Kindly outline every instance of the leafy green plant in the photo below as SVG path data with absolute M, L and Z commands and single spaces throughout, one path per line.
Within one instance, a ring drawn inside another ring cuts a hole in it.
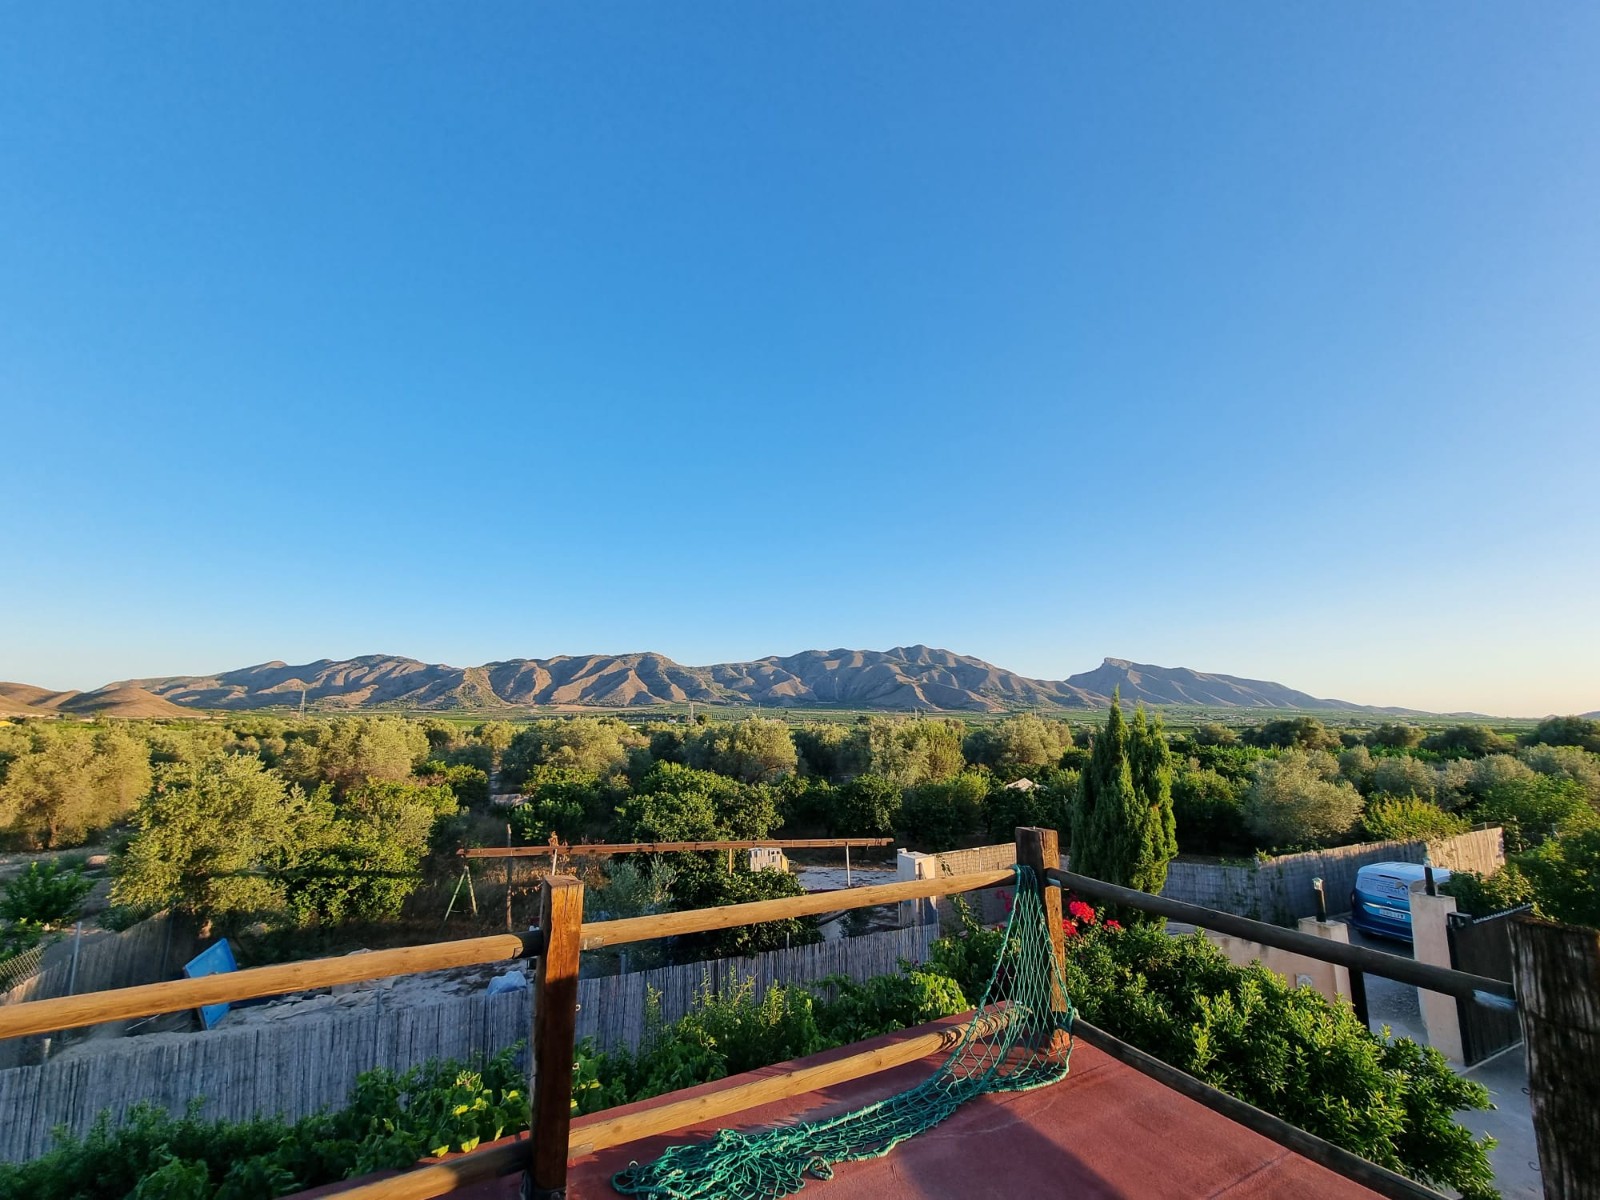
M 1068 960 L 1068 988 L 1085 1019 L 1219 1088 L 1367 1158 L 1435 1186 L 1453 1187 L 1471 1200 L 1488 1200 L 1497 1195 L 1487 1156 L 1493 1139 L 1478 1141 L 1452 1118 L 1459 1109 L 1489 1107 L 1487 1089 L 1454 1073 L 1440 1053 L 1405 1039 L 1387 1040 L 1373 1036 L 1347 1006 L 1331 1003 L 1311 988 L 1295 988 L 1262 967 L 1236 967 L 1201 935 L 1173 939 L 1157 928 L 1139 927 L 1120 931 L 1097 928 L 1073 940 Z
M 29 922 L 48 927 L 67 924 L 76 918 L 95 883 L 76 867 L 65 869 L 60 863 L 34 861 L 23 873 L 0 888 L 0 917 L 17 922 Z
M 0 1165 L 0 1200 L 115 1200 L 130 1196 L 159 1200 L 260 1200 L 378 1170 L 407 1168 L 422 1157 L 466 1150 L 528 1126 L 528 1108 L 524 1078 L 510 1050 L 480 1063 L 437 1062 L 401 1073 L 378 1069 L 361 1075 L 347 1107 L 290 1123 L 275 1118 L 239 1122 L 202 1120 L 197 1100 L 181 1118 L 152 1105 L 136 1105 L 119 1124 L 103 1113 L 84 1138 L 63 1137 L 57 1147 L 30 1163 Z
M 1401 797 L 1377 796 L 1368 803 L 1362 820 L 1368 835 L 1376 840 L 1435 840 L 1466 832 L 1471 827 L 1465 818 L 1444 811 L 1434 804 L 1411 795 Z
M 845 976 L 831 976 L 813 985 L 818 994 L 817 1022 L 823 1037 L 832 1045 L 848 1044 L 959 1013 L 971 1008 L 961 986 L 945 974 L 917 969 L 907 964 L 901 974 L 877 976 L 859 984 Z

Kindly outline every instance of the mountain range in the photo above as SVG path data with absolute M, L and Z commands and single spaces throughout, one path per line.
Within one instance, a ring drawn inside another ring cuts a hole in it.
M 1318 698 L 1277 683 L 1106 658 L 1098 668 L 1058 681 L 1028 678 L 979 659 L 921 645 L 881 651 L 829 650 L 692 668 L 655 653 L 516 659 L 463 668 L 380 654 L 294 666 L 275 661 L 209 676 L 177 676 L 119 681 L 91 692 L 55 692 L 20 684 L 0 684 L 0 712 L 153 717 L 175 716 L 194 709 L 242 710 L 307 704 L 319 709 L 491 710 L 498 708 L 635 708 L 675 702 L 930 711 L 1001 711 L 1014 708 L 1104 708 L 1115 691 L 1128 703 L 1272 709 L 1354 710 L 1399 714 L 1415 712 Z

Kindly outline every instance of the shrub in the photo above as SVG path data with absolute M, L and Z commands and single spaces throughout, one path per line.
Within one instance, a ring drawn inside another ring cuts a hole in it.
M 1452 873 L 1451 877 L 1439 885 L 1440 893 L 1456 898 L 1457 911 L 1475 917 L 1482 917 L 1535 902 L 1533 886 L 1515 864 L 1509 864 L 1493 874 L 1485 875 L 1465 870 Z
M 830 1044 L 843 1045 L 966 1011 L 971 1007 L 962 988 L 955 980 L 940 972 L 913 968 L 898 975 L 878 976 L 859 984 L 844 976 L 832 976 L 816 984 L 824 1001 L 816 1010 L 819 1029 Z
M 989 791 L 985 777 L 974 772 L 965 772 L 950 779 L 926 782 L 905 791 L 898 822 L 904 833 L 936 851 L 953 849 L 976 830 Z
M 1093 930 L 1071 941 L 1067 987 L 1085 1019 L 1213 1085 L 1369 1159 L 1435 1186 L 1454 1187 L 1472 1200 L 1496 1197 L 1487 1155 L 1493 1140 L 1478 1141 L 1452 1118 L 1457 1110 L 1490 1106 L 1486 1088 L 1455 1075 L 1438 1052 L 1405 1039 L 1387 1042 L 1372 1035 L 1347 1006 L 1330 1003 L 1311 988 L 1295 988 L 1259 966 L 1237 968 L 1201 935 L 1173 939 L 1157 928 L 1133 927 L 1123 931 Z
M 528 1125 L 528 1105 L 523 1074 L 514 1062 L 514 1050 L 480 1063 L 436 1062 L 400 1074 L 380 1069 L 360 1075 L 347 1107 L 291 1123 L 272 1118 L 238 1122 L 201 1120 L 193 1110 L 176 1119 L 157 1107 L 139 1104 L 117 1125 L 103 1112 L 85 1138 L 64 1136 L 52 1151 L 25 1164 L 0 1164 L 0 1197 L 34 1200 L 117 1200 L 129 1196 L 182 1200 L 260 1200 L 378 1170 L 407 1168 L 424 1156 L 468 1149 Z
M 1253 848 L 1238 788 L 1225 777 L 1212 769 L 1179 770 L 1173 781 L 1172 798 L 1179 848 L 1187 853 L 1244 853 Z
M 1413 795 L 1401 796 L 1376 796 L 1368 803 L 1363 821 L 1367 834 L 1375 840 L 1435 840 L 1467 832 L 1471 825 L 1464 818 L 1446 812 L 1434 805 Z
M 1279 757 L 1259 762 L 1244 799 L 1244 813 L 1248 827 L 1260 846 L 1280 849 L 1334 841 L 1350 831 L 1362 813 L 1361 795 L 1347 783 L 1335 780 L 1337 768 L 1331 754 L 1287 749 Z
M 0 917 L 17 922 L 29 922 L 48 927 L 67 924 L 76 918 L 86 897 L 93 888 L 93 882 L 78 869 L 64 869 L 60 863 L 34 861 L 23 873 L 0 889 Z
M 754 998 L 754 978 L 744 978 L 718 997 L 707 980 L 695 1000 L 693 1012 L 668 1025 L 660 1018 L 659 993 L 647 992 L 646 1028 L 637 1053 L 624 1049 L 599 1053 L 588 1039 L 579 1046 L 574 1098 L 577 1111 L 587 1113 L 654 1096 L 822 1050 L 830 1044 L 817 1027 L 815 997 L 805 988 L 774 985 L 760 1001 Z

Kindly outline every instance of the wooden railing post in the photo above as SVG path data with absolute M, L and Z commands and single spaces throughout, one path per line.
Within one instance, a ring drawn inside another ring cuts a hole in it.
M 1034 886 L 1040 890 L 1052 952 L 1058 967 L 1058 978 L 1052 983 L 1052 1011 L 1063 1012 L 1068 1008 L 1068 1001 L 1060 981 L 1065 976 L 1065 936 L 1063 922 L 1062 889 L 1050 885 L 1046 870 L 1060 870 L 1059 836 L 1056 830 L 1037 827 L 1017 827 L 1015 831 L 1016 862 L 1031 869 L 1034 877 Z M 1066 1042 L 1064 1035 L 1059 1041 Z
M 523 1200 L 565 1200 L 570 1127 L 582 914 L 583 884 L 571 876 L 550 876 L 541 882 L 540 921 L 544 942 L 533 999 L 534 1007 L 530 1055 L 531 1089 L 530 1159 L 523 1186 Z
M 1600 932 L 1522 917 L 1512 923 L 1510 933 L 1516 989 L 1527 1058 L 1529 1092 L 1544 1196 L 1549 1200 L 1593 1200 L 1600 1195 Z

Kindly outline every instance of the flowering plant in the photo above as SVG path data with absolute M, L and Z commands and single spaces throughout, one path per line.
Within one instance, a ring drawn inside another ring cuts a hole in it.
M 1066 914 L 1062 919 L 1063 933 L 1068 938 L 1077 937 L 1096 926 L 1112 931 L 1120 931 L 1123 927 L 1114 919 L 1102 919 L 1099 913 L 1087 902 L 1069 893 L 1065 905 Z

